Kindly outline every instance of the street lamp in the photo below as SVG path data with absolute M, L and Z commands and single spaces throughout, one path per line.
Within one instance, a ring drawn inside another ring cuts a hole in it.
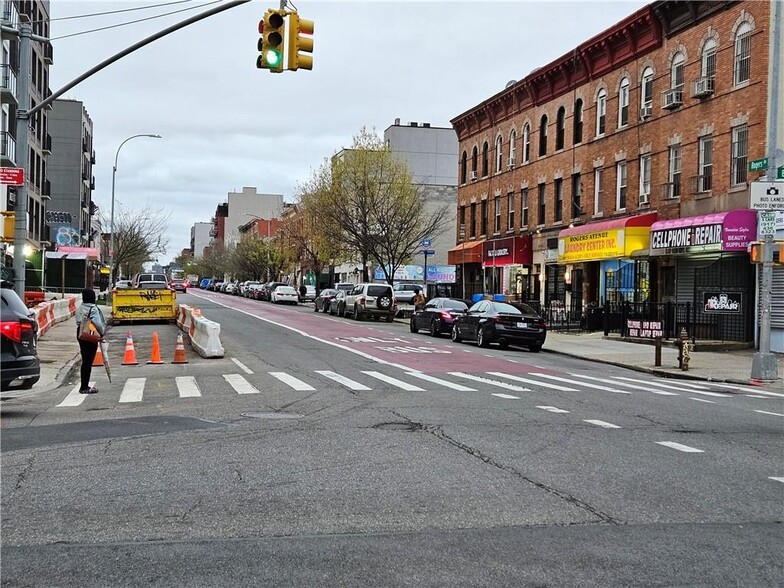
M 110 244 L 109 249 L 110 265 L 109 286 L 107 296 L 107 300 L 111 305 L 111 295 L 114 282 L 114 242 L 115 238 L 114 221 L 115 199 L 115 183 L 119 153 L 123 145 L 132 139 L 141 137 L 156 138 L 162 138 L 157 134 L 138 134 L 126 138 L 119 146 L 116 152 L 113 169 L 111 199 L 110 226 Z

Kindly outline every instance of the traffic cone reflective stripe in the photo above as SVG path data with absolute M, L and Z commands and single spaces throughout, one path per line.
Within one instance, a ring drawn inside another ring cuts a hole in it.
M 177 340 L 174 357 L 173 364 L 188 363 L 188 361 L 185 350 L 184 345 L 182 334 L 180 333 Z
M 153 344 L 151 358 L 146 364 L 161 364 L 165 363 L 161 360 L 158 333 L 154 331 L 153 338 Z
M 127 336 L 124 358 L 122 365 L 138 365 L 138 362 L 136 358 L 136 354 L 131 332 L 129 332 Z
M 93 361 L 92 366 L 104 366 L 104 361 L 100 342 L 97 347 L 97 351 Z M 92 331 L 96 330 L 94 326 L 91 323 L 90 328 L 91 332 Z

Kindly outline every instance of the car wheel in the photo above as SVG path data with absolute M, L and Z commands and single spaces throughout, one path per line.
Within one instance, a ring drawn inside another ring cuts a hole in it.
M 414 316 L 411 316 L 410 321 L 410 332 L 413 333 L 418 333 L 419 329 L 416 324 L 414 318 Z
M 388 314 L 386 318 L 386 322 L 390 323 L 394 321 L 395 315 L 391 313 L 389 314 Z
M 353 316 L 354 320 L 358 321 L 362 320 L 362 317 L 360 313 L 357 305 L 355 305 L 353 311 Z
M 459 329 L 457 325 L 454 325 L 452 329 L 451 338 L 452 342 L 458 343 L 462 341 L 462 338 L 459 332 Z
M 438 319 L 432 319 L 429 328 L 429 332 L 431 337 L 438 337 L 441 331 L 440 327 L 440 323 Z
M 529 350 L 532 352 L 539 352 L 541 349 L 542 348 L 542 344 L 535 344 L 529 346 Z
M 481 348 L 485 348 L 489 346 L 489 342 L 483 328 L 481 326 L 477 331 L 477 346 Z
M 339 317 L 345 317 L 346 307 L 345 309 L 345 304 L 342 304 L 338 306 L 338 308 L 337 313 Z

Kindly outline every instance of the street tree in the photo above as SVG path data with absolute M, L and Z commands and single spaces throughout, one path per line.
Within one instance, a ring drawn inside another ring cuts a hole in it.
M 141 209 L 130 210 L 117 203 L 114 221 L 114 262 L 121 275 L 130 276 L 143 270 L 143 264 L 156 259 L 158 255 L 164 254 L 169 242 L 166 233 L 169 218 L 171 214 L 148 206 Z M 110 219 L 102 218 L 102 226 L 110 226 Z
M 271 260 L 270 249 L 269 245 L 265 242 L 257 237 L 249 234 L 244 234 L 233 248 L 230 257 L 230 267 L 239 280 L 251 280 L 258 281 L 262 279 L 269 270 Z

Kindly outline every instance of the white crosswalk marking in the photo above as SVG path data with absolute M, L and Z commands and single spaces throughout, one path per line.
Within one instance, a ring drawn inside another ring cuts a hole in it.
M 146 379 L 147 378 L 129 378 L 125 383 L 119 399 L 120 403 L 140 402 L 142 400 Z
M 492 395 L 500 398 L 507 399 L 519 399 L 521 398 L 516 396 L 500 393 L 492 393 Z
M 224 374 L 223 377 L 230 386 L 239 394 L 256 394 L 260 392 L 254 387 L 242 376 L 238 374 Z
M 675 449 L 679 451 L 690 453 L 701 453 L 705 451 L 698 449 L 678 443 L 665 441 L 666 442 L 654 442 L 657 444 L 667 447 Z
M 174 378 L 181 398 L 192 397 L 200 397 L 201 393 L 195 378 L 191 376 L 182 376 Z
M 502 388 L 513 391 L 520 392 L 530 392 L 530 389 L 500 381 L 495 380 L 462 372 L 449 372 L 449 374 L 459 377 L 479 382 L 484 384 Z
M 550 374 L 540 373 L 532 373 L 528 375 L 546 378 L 562 382 L 586 387 L 596 389 L 622 394 L 630 394 L 630 392 L 628 391 L 601 385 L 577 381 L 572 379 L 555 376 Z
M 470 392 L 475 392 L 476 390 L 472 388 L 464 386 L 460 384 L 450 382 L 430 375 L 419 372 L 405 372 L 410 376 L 422 379 L 457 391 Z
M 760 410 L 756 410 L 754 411 L 758 413 L 765 414 L 775 416 L 779 416 L 784 417 L 784 414 L 777 413 L 766 411 Z
M 362 373 L 407 391 L 418 392 L 424 392 L 425 390 L 421 388 L 376 371 L 363 371 Z
M 780 482 L 784 483 L 784 477 L 769 477 L 769 479 Z
M 331 371 L 317 371 L 315 372 L 326 377 L 352 390 L 359 391 L 369 391 L 373 389 L 348 378 Z
M 489 375 L 505 378 L 524 383 L 562 391 L 573 392 L 580 391 L 577 389 L 558 385 L 526 378 L 514 375 L 505 374 L 500 372 L 488 372 Z
M 651 388 L 637 384 L 618 381 L 612 381 L 613 385 L 617 386 L 621 386 L 632 389 L 651 393 L 659 395 L 672 396 L 679 396 L 675 393 Z M 575 377 L 587 379 L 594 381 L 607 382 L 607 378 L 600 378 L 577 373 L 572 373 L 571 375 Z
M 568 414 L 569 412 L 568 410 L 560 409 L 556 407 L 552 406 L 537 406 L 536 408 L 544 410 L 549 412 L 556 413 L 561 413 Z
M 696 398 L 690 397 L 691 400 L 697 401 L 705 403 L 715 403 L 714 401 L 706 400 L 707 399 Z
M 584 419 L 584 422 L 605 428 L 617 429 L 622 427 L 604 421 L 592 419 Z
M 614 379 L 641 383 L 666 389 L 677 390 L 684 392 L 682 388 L 668 384 L 654 381 L 649 381 L 624 377 L 614 377 Z M 699 394 L 717 397 L 729 397 L 731 395 L 706 391 L 706 388 L 700 386 L 701 390 L 691 389 L 690 388 L 689 393 Z M 693 384 L 691 388 L 696 387 Z
M 290 375 L 284 372 L 267 372 L 280 381 L 286 384 L 297 391 L 314 391 L 315 388 L 293 376 Z
M 61 402 L 56 406 L 61 407 L 72 407 L 81 405 L 82 403 L 88 395 L 79 393 L 80 388 L 80 384 L 77 384 Z M 91 387 L 95 385 L 95 382 L 90 382 L 89 384 Z
M 251 370 L 236 358 L 231 358 L 234 363 L 247 374 L 253 374 L 253 371 Z
M 763 394 L 769 396 L 780 397 L 784 398 L 784 394 L 772 392 L 757 388 L 752 388 L 735 385 L 731 384 L 713 383 L 712 386 L 722 388 L 740 391 L 749 393 L 754 394 Z

